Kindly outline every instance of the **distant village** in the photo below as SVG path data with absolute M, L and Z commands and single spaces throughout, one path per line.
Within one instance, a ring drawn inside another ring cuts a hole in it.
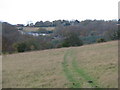
M 39 36 L 47 36 L 53 33 L 54 30 L 56 26 L 65 26 L 76 25 L 80 23 L 80 21 L 76 20 L 71 21 L 63 20 L 56 20 L 52 22 L 48 21 L 42 22 L 44 21 L 39 21 L 34 24 L 31 22 L 25 26 L 24 24 L 18 24 L 14 26 L 17 27 L 18 30 L 22 35 L 25 34 L 23 35 L 27 34 L 25 35 Z M 41 28 L 42 28 L 42 30 L 38 30 Z

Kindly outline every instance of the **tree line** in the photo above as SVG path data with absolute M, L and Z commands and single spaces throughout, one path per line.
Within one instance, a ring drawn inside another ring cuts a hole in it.
M 75 25 L 81 22 L 77 20 L 70 21 L 66 20 L 55 20 L 51 22 L 49 21 L 37 21 L 35 24 L 31 23 L 27 24 L 27 26 L 41 27 L 51 27 L 62 26 L 60 25 L 64 26 Z

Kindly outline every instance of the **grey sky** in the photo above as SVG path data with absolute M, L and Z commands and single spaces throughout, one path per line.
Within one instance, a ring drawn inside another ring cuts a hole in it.
M 29 21 L 33 21 L 34 22 L 42 20 L 44 21 L 49 20 L 51 21 L 61 19 L 69 20 L 76 19 L 80 20 L 91 19 L 98 19 L 98 20 L 102 19 L 107 20 L 118 19 L 118 1 L 120 0 L 0 0 L 0 9 L 1 13 L 0 17 L 0 21 L 6 21 L 13 24 L 21 23 L 25 24 Z

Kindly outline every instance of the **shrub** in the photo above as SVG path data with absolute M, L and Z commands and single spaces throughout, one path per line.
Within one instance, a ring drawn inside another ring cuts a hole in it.
M 65 47 L 75 46 L 79 46 L 83 45 L 83 44 L 82 40 L 75 34 L 73 33 L 71 34 L 63 41 L 62 46 Z
M 41 50 L 53 48 L 52 44 L 50 42 L 40 39 L 36 38 L 32 38 L 26 41 L 15 43 L 13 46 L 16 51 L 19 52 L 31 51 L 36 50 Z
M 101 39 L 97 39 L 98 44 L 99 43 L 102 42 L 106 42 L 104 38 L 99 38 Z
M 25 42 L 21 42 L 23 43 L 16 43 L 14 44 L 14 48 L 15 48 L 17 52 L 23 52 L 27 50 L 27 46 Z

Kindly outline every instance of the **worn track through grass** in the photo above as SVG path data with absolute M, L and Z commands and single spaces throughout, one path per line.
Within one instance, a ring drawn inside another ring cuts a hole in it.
M 76 88 L 82 88 L 82 86 L 83 82 L 88 83 L 86 84 L 90 85 L 90 87 L 95 88 L 100 88 L 97 83 L 96 80 L 94 80 L 91 76 L 87 75 L 85 71 L 84 70 L 79 68 L 77 64 L 76 58 L 75 53 L 76 55 L 75 50 L 74 52 L 71 48 L 71 50 L 68 50 L 64 56 L 64 61 L 63 66 L 65 74 L 68 80 L 72 83 L 73 83 L 72 86 L 69 87 Z M 67 65 L 68 63 L 68 59 L 69 61 L 68 57 L 71 57 L 72 61 L 70 62 L 71 64 L 71 68 L 72 66 L 73 71 L 76 71 L 74 72 L 73 73 L 70 69 L 70 67 L 69 69 Z M 74 77 L 78 77 L 78 76 L 84 80 L 79 81 Z M 71 74 L 76 72 L 77 74 L 73 75 L 74 74 Z M 92 83 L 87 82 L 89 81 L 92 81 Z
M 89 83 L 92 87 L 99 88 L 100 88 L 98 85 L 97 81 L 91 76 L 87 75 L 87 73 L 82 69 L 78 67 L 78 63 L 77 62 L 75 54 L 76 56 L 76 52 L 72 50 L 71 53 L 72 51 L 72 57 L 73 57 L 72 61 L 72 65 L 75 71 L 83 78 L 84 78 L 84 79 L 86 82 L 91 81 L 94 83 Z
M 68 62 L 67 63 L 67 58 L 70 54 L 69 49 L 66 54 L 64 56 L 63 68 L 66 76 L 67 78 L 72 84 L 73 85 L 68 87 L 78 88 L 82 87 L 81 86 L 75 78 L 74 80 L 74 75 L 73 77 L 72 73 L 67 66 Z M 73 84 L 74 82 L 75 84 L 74 86 Z

